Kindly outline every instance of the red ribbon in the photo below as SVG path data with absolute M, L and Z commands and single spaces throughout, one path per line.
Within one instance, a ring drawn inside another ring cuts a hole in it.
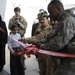
M 57 52 L 50 51 L 39 49 L 35 46 L 33 45 L 31 46 L 27 46 L 24 51 L 25 52 L 18 52 L 19 55 L 25 54 L 29 56 L 32 54 L 35 55 L 40 53 L 43 54 L 51 55 L 51 56 L 64 57 L 75 58 L 75 55 L 73 54 L 69 54 Z

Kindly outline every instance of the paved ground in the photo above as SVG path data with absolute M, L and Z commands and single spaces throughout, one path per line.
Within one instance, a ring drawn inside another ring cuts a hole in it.
M 26 58 L 25 62 L 26 66 L 25 75 L 39 75 L 38 70 L 39 72 L 38 63 L 35 57 L 35 56 L 32 55 L 31 58 Z M 9 61 L 10 57 L 9 51 L 6 45 L 6 66 L 5 64 L 4 69 L 1 73 L 0 71 L 0 75 L 10 75 L 10 65 L 9 67 L 10 63 L 9 64 L 10 59 Z
M 39 68 L 38 67 L 38 63 L 35 57 L 36 56 L 31 56 L 31 58 L 27 58 L 26 62 L 25 60 L 26 64 L 26 68 L 25 75 L 40 75 L 38 74 Z

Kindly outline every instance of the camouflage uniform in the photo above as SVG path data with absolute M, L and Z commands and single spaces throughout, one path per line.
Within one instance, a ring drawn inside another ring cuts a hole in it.
M 49 25 L 45 27 L 41 23 L 39 23 L 40 24 L 35 32 L 35 36 L 32 37 L 30 38 L 25 39 L 25 42 L 28 42 L 28 43 L 35 43 L 35 42 L 38 43 L 38 41 L 41 41 L 42 39 L 46 39 L 50 32 L 53 32 L 51 34 L 52 37 L 55 34 L 54 31 L 51 25 Z M 48 75 L 49 74 L 51 75 L 52 73 L 51 72 L 53 72 L 52 67 L 54 67 L 52 66 L 50 69 L 51 71 L 48 70 L 47 68 L 49 67 L 47 66 L 47 55 L 45 55 L 43 54 L 43 55 L 41 54 L 41 57 L 40 56 L 38 56 L 38 64 L 39 64 L 39 69 L 40 69 L 40 75 Z M 52 62 L 52 57 L 50 62 Z M 52 64 L 50 64 L 50 67 Z M 49 36 L 50 37 L 50 36 Z M 49 58 L 50 59 L 50 58 Z M 47 71 L 48 70 L 48 71 Z M 48 71 L 49 71 L 49 72 Z
M 11 29 L 11 27 L 15 22 L 16 17 L 19 21 L 18 24 L 19 28 L 18 33 L 20 33 L 22 37 L 23 35 L 24 37 L 25 31 L 26 33 L 27 24 L 26 20 L 21 16 L 19 15 L 18 17 L 14 16 L 10 19 L 9 24 L 9 29 Z
M 39 34 L 44 28 L 41 24 L 40 22 L 39 25 L 35 32 L 34 36 L 35 34 L 35 36 Z
M 75 35 L 74 37 L 75 33 L 75 19 L 70 15 L 68 14 L 70 13 L 68 13 L 64 11 L 65 12 L 62 12 L 59 16 L 57 20 L 59 21 L 58 28 L 57 27 L 57 32 L 56 36 L 55 36 L 51 38 L 50 36 L 50 39 L 48 43 L 43 45 L 42 47 L 41 45 L 41 48 L 50 50 L 55 51 L 57 51 L 67 53 L 75 54 Z M 75 59 L 73 58 L 62 58 L 60 64 L 58 68 L 57 66 L 56 72 L 55 70 L 54 75 L 75 75 Z
M 41 25 L 38 26 L 40 27 L 38 27 L 36 32 L 35 33 L 36 35 L 39 31 L 40 33 L 39 34 L 30 38 L 26 38 L 25 41 L 28 43 L 34 43 L 36 41 L 46 38 L 50 31 L 51 33 L 53 30 L 51 25 L 46 26 L 45 28 L 41 27 Z
M 44 29 L 43 27 L 42 28 L 40 24 L 36 31 L 35 34 L 39 33 L 39 34 L 30 38 L 28 38 L 24 40 L 29 43 L 34 43 L 35 41 L 38 42 L 38 40 L 42 40 L 42 39 L 45 39 L 50 32 L 53 32 L 53 29 L 51 25 L 47 26 Z M 47 71 L 48 69 L 47 69 L 47 62 L 46 62 L 47 61 L 47 55 L 41 55 L 41 57 L 40 56 L 38 56 L 38 64 L 39 64 L 39 69 L 40 69 L 40 75 L 47 75 L 47 72 L 48 74 L 50 73 L 50 75 L 52 70 L 51 71 L 49 71 L 49 73 L 48 73 L 48 71 Z M 50 58 L 51 60 L 50 62 L 52 62 L 52 58 Z M 52 64 L 50 66 L 53 65 Z M 40 33 L 39 32 L 40 32 Z M 54 35 L 54 34 L 53 35 Z M 52 69 L 52 68 L 51 69 Z
M 52 56 L 46 55 L 46 70 L 45 68 L 46 72 L 46 75 L 53 75 L 54 71 L 56 70 L 56 67 L 60 64 L 60 60 L 58 59 L 53 58 Z M 57 30 L 57 26 L 56 23 L 53 27 L 53 28 L 52 32 L 49 32 L 49 33 L 45 39 L 47 40 L 44 44 L 48 42 L 50 38 L 51 38 L 55 36 L 57 32 L 55 31 Z
M 38 56 L 38 66 L 39 66 L 39 73 L 40 75 L 44 75 L 46 73 L 46 56 L 45 55 L 41 55 L 42 57 Z M 35 40 L 37 42 L 37 40 L 41 40 L 42 37 L 41 36 L 43 36 L 43 35 L 41 35 L 44 32 L 41 33 L 41 31 L 43 31 L 45 28 L 39 23 L 39 25 L 38 28 L 36 29 L 35 34 L 36 37 L 35 37 Z M 39 36 L 40 34 L 41 36 Z M 48 27 L 48 26 L 47 26 Z M 41 34 L 40 33 L 41 33 Z M 39 38 L 38 38 L 39 37 Z M 38 39 L 37 38 L 38 38 Z M 37 39 L 37 40 L 36 39 Z M 44 66 L 43 66 L 44 65 Z

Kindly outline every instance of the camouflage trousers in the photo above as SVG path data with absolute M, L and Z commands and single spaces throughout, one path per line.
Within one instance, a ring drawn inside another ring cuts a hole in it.
M 47 66 L 46 69 L 46 75 L 53 75 L 55 67 L 54 68 L 55 64 L 54 66 L 54 61 L 51 56 L 47 55 L 46 63 L 47 61 L 46 66 Z
M 54 73 L 54 72 L 59 64 L 59 61 L 54 60 L 52 57 L 53 56 L 46 55 L 41 56 L 43 57 L 38 57 L 38 62 L 40 71 L 40 75 L 53 75 Z
M 40 74 L 38 75 L 46 75 L 46 55 L 40 55 L 42 56 L 38 56 L 38 62 L 40 73 L 39 71 Z
M 62 62 L 59 66 L 54 73 L 54 75 L 75 75 L 75 61 L 62 61 Z

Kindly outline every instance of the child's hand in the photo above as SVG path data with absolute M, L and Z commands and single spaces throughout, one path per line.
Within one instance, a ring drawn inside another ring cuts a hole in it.
M 24 41 L 24 39 L 20 39 L 17 41 Z
M 21 43 L 26 43 L 25 40 L 26 39 L 20 39 L 17 41 L 23 42 Z
M 17 55 L 17 53 L 15 52 L 11 53 L 14 55 Z

